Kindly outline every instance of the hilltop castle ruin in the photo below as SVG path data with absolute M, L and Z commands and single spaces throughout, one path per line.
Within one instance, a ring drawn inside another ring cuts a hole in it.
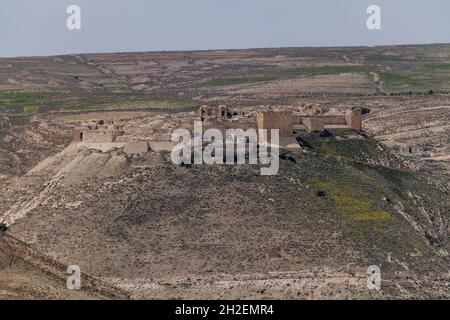
M 227 129 L 241 129 L 245 131 L 249 129 L 266 129 L 270 133 L 271 129 L 279 129 L 279 147 L 298 154 L 303 152 L 296 139 L 295 130 L 305 130 L 311 132 L 320 132 L 326 129 L 342 130 L 362 130 L 362 109 L 358 107 L 347 110 L 343 113 L 333 109 L 325 112 L 315 105 L 305 106 L 296 109 L 287 107 L 274 108 L 270 107 L 260 107 L 252 109 L 242 109 L 238 111 L 231 110 L 225 106 L 212 107 L 204 105 L 199 108 L 197 113 L 182 114 L 175 116 L 176 122 L 172 119 L 166 121 L 160 120 L 160 126 L 152 129 L 146 127 L 133 131 L 132 135 L 124 129 L 124 123 L 117 123 L 113 121 L 98 120 L 84 123 L 82 127 L 76 130 L 74 140 L 80 143 L 87 144 L 91 147 L 103 148 L 106 144 L 110 146 L 123 147 L 128 144 L 134 143 L 132 150 L 136 149 L 136 141 L 141 141 L 139 149 L 142 153 L 149 149 L 170 151 L 174 144 L 170 140 L 171 129 L 177 128 L 181 126 L 193 132 L 193 121 L 201 121 L 204 130 L 212 128 L 220 130 L 224 135 Z M 160 132 L 157 137 L 154 132 Z M 313 111 L 308 113 L 304 110 Z
M 294 126 L 301 127 L 311 132 L 318 131 L 322 131 L 326 129 L 349 129 L 358 131 L 362 131 L 362 108 L 358 107 L 347 110 L 344 114 L 336 111 L 322 114 L 312 115 L 306 114 L 286 108 L 277 110 L 270 108 L 265 108 L 253 114 L 241 112 L 233 112 L 223 105 L 215 108 L 204 105 L 199 108 L 198 115 L 200 119 L 206 127 L 214 127 L 220 129 L 224 127 L 232 129 L 235 128 L 240 128 L 244 130 L 249 128 L 260 129 L 280 129 L 280 136 L 292 136 Z
M 236 112 L 230 111 L 226 106 L 221 106 L 214 108 L 205 105 L 200 107 L 198 112 L 198 116 L 203 123 L 204 128 L 215 128 L 221 130 L 225 135 L 225 130 L 230 129 L 241 129 L 245 130 L 252 129 L 266 129 L 270 131 L 272 129 L 279 129 L 280 141 L 280 147 L 298 153 L 302 151 L 294 136 L 294 129 L 304 129 L 310 132 L 320 132 L 326 129 L 346 129 L 362 131 L 362 108 L 359 107 L 348 110 L 344 113 L 337 112 L 312 115 L 302 114 L 299 112 L 287 108 L 275 110 L 270 108 L 257 111 L 253 113 Z

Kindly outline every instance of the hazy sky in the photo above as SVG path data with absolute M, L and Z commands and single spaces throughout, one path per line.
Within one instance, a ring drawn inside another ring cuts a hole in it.
M 0 56 L 50 55 L 68 53 L 214 49 L 269 47 L 339 46 L 450 42 L 450 0 L 216 0 L 9 0 L 0 0 Z M 66 8 L 72 4 L 80 5 L 82 12 L 82 30 L 68 30 L 66 26 Z M 381 6 L 382 30 L 369 31 L 366 26 L 367 15 L 366 10 L 371 3 Z

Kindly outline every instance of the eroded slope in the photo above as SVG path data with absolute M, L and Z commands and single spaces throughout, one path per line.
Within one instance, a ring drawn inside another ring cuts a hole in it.
M 174 294 L 184 297 L 201 296 L 205 294 L 220 295 L 217 291 L 200 290 L 196 293 L 188 291 L 194 279 L 225 279 L 242 282 L 233 296 L 252 297 L 261 285 L 256 279 L 262 275 L 275 274 L 292 280 L 315 269 L 345 272 L 355 267 L 361 270 L 372 264 L 381 265 L 384 273 L 408 272 L 422 284 L 404 292 L 394 285 L 386 289 L 385 296 L 400 294 L 419 297 L 445 295 L 445 282 L 424 281 L 426 276 L 440 277 L 448 271 L 448 228 L 449 196 L 445 185 L 412 171 L 396 157 L 370 137 L 345 132 L 326 137 L 301 134 L 301 142 L 308 152 L 303 156 L 281 155 L 279 175 L 261 177 L 258 166 L 174 166 L 168 153 L 158 154 L 153 152 L 140 156 L 129 156 L 118 150 L 103 153 L 86 149 L 66 151 L 48 166 L 43 166 L 22 178 L 32 188 L 23 193 L 11 191 L 6 197 L 9 207 L 15 207 L 1 220 L 11 222 L 9 233 L 67 264 L 78 264 L 85 272 L 120 285 L 141 297 L 170 297 Z M 339 291 L 331 290 L 331 294 L 344 297 L 356 294 L 361 297 L 371 295 L 364 288 L 364 281 L 358 281 L 356 287 L 341 279 Z M 272 294 L 283 297 L 285 289 L 272 285 Z M 18 212 L 23 214 L 9 220 L 10 215 Z M 305 286 L 320 280 L 320 274 Z M 161 282 L 171 285 L 161 287 Z

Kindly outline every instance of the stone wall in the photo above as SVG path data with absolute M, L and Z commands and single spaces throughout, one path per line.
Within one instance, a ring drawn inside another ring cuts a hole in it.
M 348 111 L 344 114 L 340 115 L 328 115 L 306 116 L 296 116 L 293 122 L 296 124 L 302 124 L 310 131 L 321 131 L 328 126 L 344 126 L 350 129 L 360 131 L 362 130 L 362 108 L 354 108 Z
M 89 130 L 87 130 L 83 132 L 82 141 L 89 142 L 103 143 L 106 142 L 114 142 L 116 137 L 118 136 L 118 134 L 114 132 L 108 132 Z
M 171 141 L 148 141 L 150 148 L 153 151 L 159 152 L 160 151 L 172 151 L 172 150 L 176 143 L 175 143 Z
M 257 112 L 257 121 L 258 129 L 280 129 L 279 133 L 281 137 L 289 137 L 293 135 L 293 118 L 292 111 L 277 111 L 269 110 L 267 111 L 261 111 Z
M 123 151 L 127 154 L 144 154 L 148 152 L 149 151 L 149 147 L 147 142 L 145 141 L 133 141 L 128 143 L 124 146 Z
M 331 116 L 325 115 L 320 117 L 326 125 L 347 125 L 347 123 L 346 119 L 344 115 L 340 116 L 336 115 Z
M 75 142 L 79 142 L 83 141 L 83 135 L 84 135 L 83 131 L 79 130 L 75 130 L 74 135 L 74 140 Z
M 347 110 L 345 117 L 347 125 L 350 129 L 356 130 L 358 131 L 362 130 L 362 109 L 360 108 L 353 108 L 355 109 Z
M 309 118 L 304 118 L 303 121 L 304 126 L 311 132 L 323 131 L 324 129 L 324 121 L 320 118 L 311 117 Z

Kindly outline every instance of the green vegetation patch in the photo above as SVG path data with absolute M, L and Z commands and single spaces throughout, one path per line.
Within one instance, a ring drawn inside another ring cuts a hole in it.
M 134 108 L 156 108 L 179 109 L 192 107 L 194 104 L 190 99 L 170 99 L 158 98 L 148 95 L 138 95 L 116 94 L 114 95 L 102 95 L 88 96 L 80 99 L 76 98 L 67 102 L 65 106 L 60 111 L 67 111 L 100 110 L 114 109 L 114 110 Z
M 422 91 L 427 89 L 427 81 L 424 79 L 417 78 L 417 74 L 403 74 L 387 72 L 383 72 L 379 74 L 382 85 L 384 91 L 404 91 L 408 90 L 415 91 Z
M 283 70 L 281 73 L 286 76 L 308 76 L 329 75 L 333 75 L 345 73 L 364 73 L 368 74 L 376 70 L 376 68 L 371 66 L 326 66 L 322 67 L 299 68 Z
M 370 138 L 350 139 L 350 136 L 356 136 L 359 134 L 350 130 L 332 130 L 332 135 L 330 136 L 322 137 L 312 132 L 301 136 L 315 151 L 324 156 L 329 157 L 334 157 L 338 159 L 346 159 L 354 161 L 364 161 L 368 158 L 373 159 L 377 159 L 380 154 L 378 147 L 377 142 Z
M 418 65 L 414 70 L 406 72 L 381 72 L 379 75 L 382 83 L 383 91 L 394 92 L 403 92 L 407 91 L 422 92 L 430 90 L 435 90 L 450 91 L 450 63 L 431 63 L 433 64 Z
M 377 55 L 371 55 L 366 58 L 366 61 L 377 62 L 407 62 L 422 61 L 423 59 L 417 56 L 413 56 L 395 55 L 384 55 L 381 54 Z
M 364 221 L 381 222 L 393 219 L 393 217 L 390 212 L 378 208 L 374 202 L 370 200 L 359 190 L 353 187 L 351 184 L 347 185 L 340 184 L 333 180 L 328 181 L 314 182 L 312 185 L 317 188 L 325 190 L 330 197 L 340 213 L 347 219 L 354 221 Z
M 426 63 L 425 68 L 435 71 L 450 71 L 450 63 L 434 63 L 432 64 L 427 64 Z
M 217 86 L 236 85 L 249 83 L 253 83 L 268 82 L 273 81 L 278 79 L 280 77 L 274 76 L 244 76 L 240 77 L 230 77 L 218 78 L 214 78 L 203 83 L 202 82 L 202 86 Z
M 0 92 L 0 108 L 11 107 L 25 106 L 36 105 L 42 104 L 51 99 L 59 95 L 59 94 L 55 93 L 35 92 Z
M 82 94 L 69 94 L 56 92 L 50 93 L 18 92 L 0 92 L 0 114 L 11 116 L 26 116 L 34 114 L 38 112 L 49 112 L 56 111 L 60 112 L 67 111 L 72 111 L 116 109 L 143 108 L 156 108 L 179 109 L 190 108 L 196 104 L 191 99 L 176 99 L 156 97 L 150 94 L 128 92 L 120 93 L 104 93 L 94 94 L 90 93 Z
M 63 95 L 59 93 L 41 92 L 0 92 L 0 114 L 12 116 L 24 116 L 31 115 L 37 112 L 42 107 L 60 99 Z
M 274 81 L 283 78 L 290 78 L 302 76 L 334 75 L 344 73 L 363 73 L 368 74 L 377 69 L 370 66 L 326 66 L 324 67 L 294 68 L 286 69 L 282 69 L 267 75 L 254 75 L 235 77 L 224 77 L 214 78 L 200 84 L 202 86 L 218 86 L 235 85 L 251 83 L 258 83 Z

